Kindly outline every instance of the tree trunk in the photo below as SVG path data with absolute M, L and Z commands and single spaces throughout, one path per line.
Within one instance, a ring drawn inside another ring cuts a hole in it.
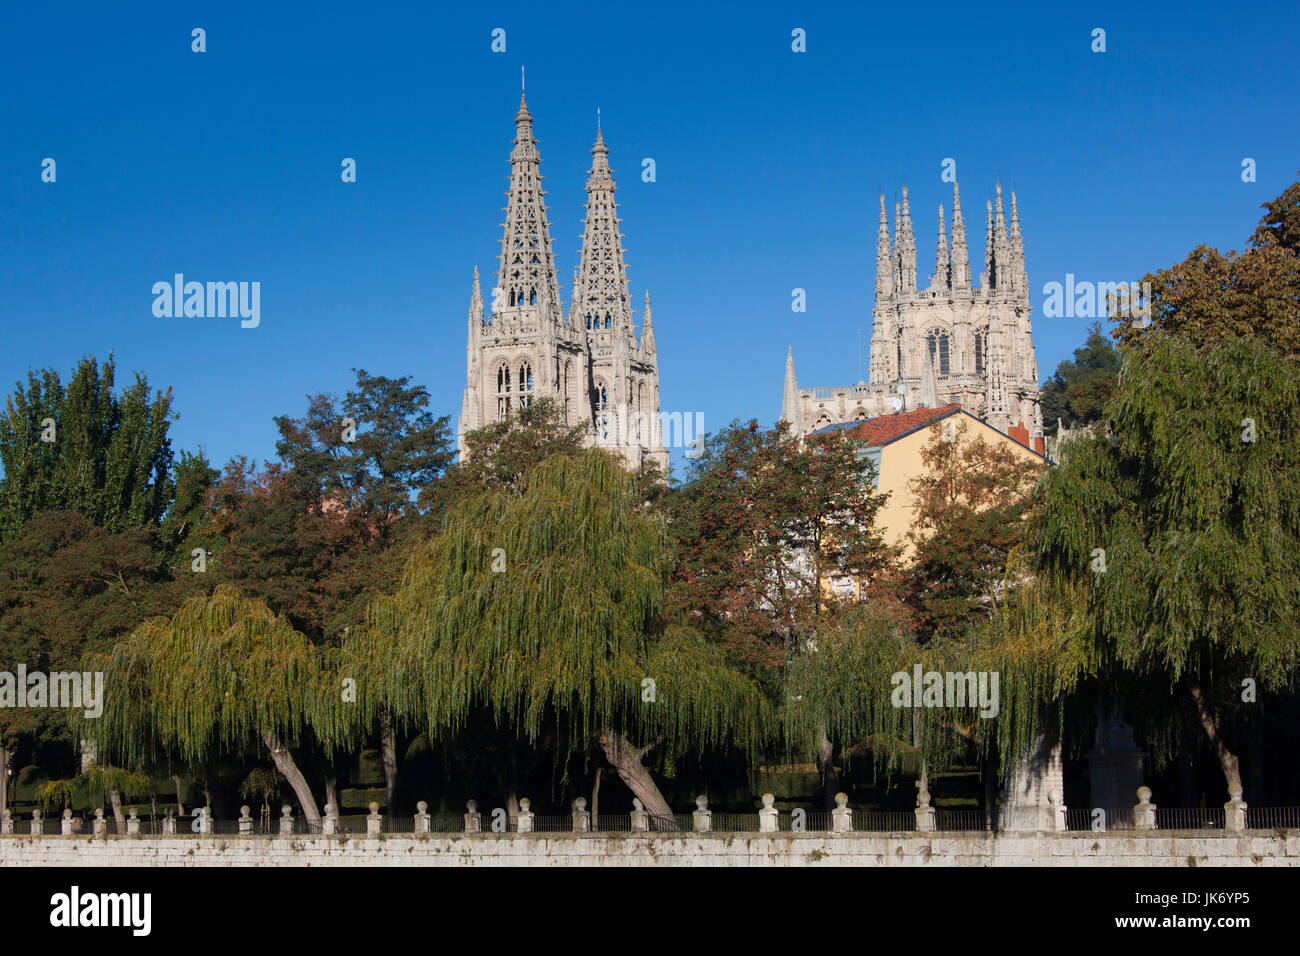
M 818 748 L 821 765 L 825 804 L 827 809 L 832 809 L 836 806 L 835 801 L 835 795 L 839 792 L 841 780 L 834 763 L 834 747 L 823 729 L 819 734 Z
M 386 782 L 386 812 L 391 816 L 395 813 L 394 801 L 398 775 L 396 737 L 391 717 L 386 711 L 380 715 L 380 738 L 383 768 Z
M 591 816 L 592 830 L 598 830 L 599 810 L 599 794 L 602 775 L 603 771 L 603 767 L 597 767 L 593 786 L 591 806 Z
M 182 802 L 182 784 L 180 776 L 174 773 L 171 777 L 176 787 L 177 811 L 177 817 L 184 816 L 184 810 Z
M 1197 709 L 1201 722 L 1221 764 L 1230 797 L 1240 799 L 1243 795 L 1238 759 L 1228 748 L 1221 735 L 1217 719 L 1199 684 L 1191 681 L 1189 688 Z
M 916 707 L 913 711 L 913 744 L 917 751 L 919 764 L 918 769 L 918 779 L 916 783 L 918 794 L 923 791 L 928 792 L 928 774 L 923 745 L 924 740 L 923 731 L 923 722 L 922 711 Z
M 110 801 L 117 829 L 117 834 L 122 835 L 126 833 L 125 818 L 122 811 L 120 790 L 110 789 L 109 794 Z
M 621 779 L 641 802 L 646 811 L 651 815 L 653 828 L 659 830 L 673 830 L 677 829 L 671 809 L 662 795 L 648 770 L 642 762 L 642 756 L 659 743 L 662 738 L 643 748 L 636 748 L 622 733 L 608 730 L 600 734 L 599 741 L 610 764 L 615 767 Z
M 990 832 L 994 832 L 998 829 L 997 810 L 998 776 L 998 764 L 996 756 L 990 752 L 986 757 L 983 768 L 984 798 L 984 810 L 986 827 Z
M 321 815 L 307 782 L 288 749 L 269 733 L 264 736 L 264 741 L 278 770 L 285 778 L 295 793 L 307 822 L 314 827 L 319 827 L 321 823 Z
M 325 793 L 327 805 L 332 805 L 337 813 L 339 809 L 337 794 L 337 777 L 331 776 L 325 780 Z

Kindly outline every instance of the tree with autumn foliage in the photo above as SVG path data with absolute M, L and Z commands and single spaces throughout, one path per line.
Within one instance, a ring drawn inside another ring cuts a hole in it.
M 765 431 L 754 422 L 733 424 L 718 435 L 707 436 L 701 456 L 689 462 L 686 480 L 666 501 L 675 556 L 669 609 L 720 643 L 738 665 L 772 680 L 803 641 L 815 633 L 821 615 L 832 602 L 825 586 L 828 577 L 835 574 L 870 580 L 885 571 L 894 556 L 873 524 L 885 498 L 873 491 L 870 460 L 857 454 L 857 444 L 841 432 L 801 441 L 784 423 Z
M 970 423 L 962 417 L 950 432 L 938 430 L 921 451 L 922 472 L 910 482 L 916 516 L 907 537 L 913 549 L 902 577 L 904 601 L 913 612 L 917 643 L 959 639 L 978 622 L 989 621 L 1008 585 L 1006 574 L 1009 555 L 1023 542 L 1033 491 L 1048 463 L 1014 451 L 1005 443 L 990 443 L 981 435 L 972 436 Z
M 233 585 L 245 596 L 260 600 L 302 634 L 319 644 L 337 647 L 363 618 L 369 601 L 390 590 L 400 575 L 410 545 L 426 530 L 421 518 L 432 491 L 453 457 L 448 417 L 435 418 L 428 410 L 428 391 L 405 378 L 388 378 L 357 369 L 356 386 L 340 401 L 324 393 L 309 397 L 304 416 L 277 416 L 279 461 L 258 469 L 243 457 L 230 461 L 213 487 L 209 530 L 216 536 L 211 582 Z M 390 811 L 399 773 L 397 730 L 385 714 L 375 724 L 384 766 Z
M 1151 323 L 1160 330 L 1180 333 L 1201 344 L 1224 342 L 1242 336 L 1260 339 L 1285 355 L 1300 355 L 1300 303 L 1296 291 L 1300 286 L 1300 181 L 1288 186 L 1278 197 L 1261 205 L 1265 211 L 1243 252 L 1225 252 L 1200 244 L 1182 262 L 1143 277 L 1151 286 Z M 1112 333 L 1124 346 L 1136 343 L 1145 330 L 1143 315 L 1122 315 Z

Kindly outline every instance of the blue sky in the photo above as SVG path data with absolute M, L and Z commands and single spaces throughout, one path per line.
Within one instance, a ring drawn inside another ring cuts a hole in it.
M 998 179 L 1019 194 L 1042 377 L 1082 342 L 1089 319 L 1044 319 L 1041 286 L 1055 279 L 1130 280 L 1180 259 L 1197 243 L 1240 249 L 1267 201 L 1293 181 L 1300 163 L 1299 9 L 1295 3 L 1239 5 L 885 5 L 754 4 L 274 5 L 230 2 L 206 4 L 7 6 L 0 38 L 0 386 L 6 390 L 32 366 L 68 371 L 83 354 L 116 354 L 119 366 L 175 390 L 177 448 L 203 447 L 217 464 L 236 454 L 272 457 L 275 414 L 301 414 L 309 392 L 346 392 L 355 366 L 424 383 L 436 414 L 459 414 L 471 270 L 495 271 L 521 65 L 526 65 L 562 285 L 572 285 L 597 107 L 617 179 L 633 297 L 652 290 L 664 411 L 703 411 L 709 432 L 735 418 L 777 418 L 787 346 L 793 346 L 802 387 L 855 382 L 870 334 L 878 192 L 910 187 L 922 279 L 933 269 L 936 208 L 942 202 L 951 223 L 951 187 L 939 180 L 943 158 L 956 158 L 976 274 L 983 260 L 983 202 Z M 151 286 L 179 272 L 198 280 L 261 282 L 261 327 L 242 330 L 237 320 L 155 318 Z M 358 182 L 340 182 L 342 158 L 357 159 Z M 191 28 L 207 30 L 207 53 L 191 53 Z M 791 313 L 792 288 L 807 289 L 807 313 Z M 1257 161 L 1257 183 L 1241 182 L 1242 158 Z M 57 160 L 57 182 L 41 183 L 43 158 Z M 640 181 L 642 158 L 655 158 L 657 182 Z M 793 28 L 807 31 L 807 53 L 791 52 Z M 1090 51 L 1094 27 L 1106 29 L 1106 53 Z M 495 27 L 506 29 L 506 53 L 489 49 Z

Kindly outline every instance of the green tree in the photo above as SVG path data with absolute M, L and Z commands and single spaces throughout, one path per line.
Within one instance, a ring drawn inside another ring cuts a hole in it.
M 112 357 L 100 367 L 90 356 L 79 364 L 65 388 L 55 369 L 29 372 L 25 389 L 20 382 L 8 398 L 0 423 L 0 460 L 5 472 L 0 484 L 0 541 L 16 536 L 29 518 L 42 511 L 71 511 L 85 516 L 96 524 L 114 532 L 157 525 L 172 500 L 172 482 L 169 472 L 172 456 L 168 430 L 172 420 L 171 391 L 151 393 L 145 376 L 137 374 L 134 384 L 115 394 L 115 367 Z
M 1151 321 L 1157 329 L 1181 333 L 1201 345 L 1219 344 L 1241 336 L 1257 337 L 1288 356 L 1300 355 L 1300 232 L 1300 183 L 1293 183 L 1278 198 L 1263 205 L 1266 211 L 1243 253 L 1231 251 L 1226 254 L 1206 245 L 1198 245 L 1183 262 L 1147 275 L 1143 280 L 1151 283 Z M 1143 334 L 1142 317 L 1136 314 L 1123 317 L 1111 333 L 1125 345 L 1135 343 Z
M 85 720 L 80 727 L 104 759 L 132 767 L 158 758 L 162 752 L 174 752 L 189 762 L 201 764 L 224 755 L 248 758 L 269 755 L 296 795 L 307 821 L 318 826 L 321 813 L 291 748 L 308 741 L 321 741 L 326 750 L 350 740 L 347 705 L 340 703 L 339 683 L 328 661 L 314 645 L 261 603 L 241 596 L 231 587 L 219 587 L 211 597 L 195 596 L 170 617 L 160 617 L 144 623 L 116 645 L 101 665 L 107 675 L 104 713 L 98 720 Z
M 453 504 L 440 532 L 414 552 L 396 594 L 373 603 L 367 624 L 346 646 L 345 662 L 366 679 L 358 684 L 363 712 L 373 716 L 386 710 L 439 738 L 456 733 L 476 714 L 488 709 L 498 724 L 537 742 L 548 728 L 565 751 L 579 754 L 598 742 L 610 763 L 652 814 L 665 819 L 671 812 L 642 758 L 649 748 L 662 745 L 671 753 L 713 745 L 753 746 L 762 732 L 768 705 L 757 685 L 730 667 L 719 649 L 685 626 L 666 624 L 662 613 L 666 554 L 662 522 L 637 494 L 636 480 L 605 452 L 595 450 L 576 455 L 556 455 L 527 470 L 507 487 L 488 487 Z
M 555 456 L 577 456 L 582 450 L 586 427 L 566 425 L 560 408 L 552 399 L 542 398 L 514 411 L 509 417 L 467 433 L 465 437 L 467 455 L 447 472 L 446 480 L 426 489 L 422 501 L 436 515 L 458 499 L 488 488 L 514 487 L 528 469 Z
M 76 513 L 45 511 L 27 521 L 18 535 L 0 545 L 0 625 L 8 671 L 23 662 L 31 671 L 80 670 L 84 655 L 109 651 L 115 641 L 152 616 L 173 611 L 185 597 L 185 583 L 173 582 L 154 529 L 137 529 L 113 533 Z M 39 749 L 71 754 L 77 739 L 70 731 L 67 711 L 55 708 L 4 708 L 0 710 L 0 764 L 6 764 L 24 741 Z M 7 801 L 7 776 L 0 765 L 0 805 Z
M 1300 384 L 1296 362 L 1260 336 L 1212 343 L 1154 330 L 1126 349 L 1119 390 L 1105 420 L 1112 438 L 1085 437 L 1066 446 L 1062 463 L 1046 480 L 1038 581 L 1064 628 L 1064 639 L 1085 649 L 1102 681 L 1120 686 L 1161 686 L 1193 704 L 1202 729 L 1218 756 L 1230 793 L 1242 787 L 1236 755 L 1224 729 L 1240 706 L 1241 681 L 1249 676 L 1263 687 L 1284 688 L 1296 677 L 1300 588 Z M 1170 753 L 1179 742 L 1152 740 L 1155 726 L 1148 727 L 1148 741 Z
M 1101 419 L 1105 405 L 1116 386 L 1121 358 L 1112 343 L 1102 333 L 1100 323 L 1093 323 L 1083 347 L 1075 350 L 1073 360 L 1063 360 L 1039 392 L 1042 413 L 1049 432 L 1054 434 L 1058 419 L 1069 428 L 1092 425 Z
M 992 445 L 979 436 L 968 438 L 966 421 L 961 422 L 950 439 L 938 431 L 920 453 L 924 471 L 910 483 L 916 516 L 907 537 L 915 549 L 903 576 L 905 603 L 914 610 L 918 642 L 962 638 L 975 624 L 991 620 L 1006 584 L 1008 557 L 1024 540 L 1032 493 L 1045 464 L 1016 453 L 1003 444 Z
M 719 435 L 707 437 L 701 456 L 690 463 L 686 481 L 667 498 L 675 559 L 669 600 L 672 613 L 724 644 L 733 660 L 757 673 L 779 671 L 801 641 L 816 632 L 818 617 L 828 605 L 826 581 L 833 574 L 870 579 L 882 573 L 895 558 L 873 525 L 886 497 L 873 492 L 871 461 L 858 455 L 858 444 L 841 432 L 803 442 L 783 425 L 767 431 L 752 423 L 735 423 Z

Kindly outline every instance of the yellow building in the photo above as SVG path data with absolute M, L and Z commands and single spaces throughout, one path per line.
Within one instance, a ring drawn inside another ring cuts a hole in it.
M 924 408 L 825 427 L 811 433 L 809 437 L 836 432 L 845 432 L 862 443 L 858 455 L 870 460 L 876 468 L 875 488 L 890 495 L 876 516 L 876 526 L 888 544 L 902 547 L 905 559 L 910 548 L 906 537 L 916 517 L 916 500 L 909 484 L 925 470 L 922 452 L 926 445 L 938 437 L 966 444 L 981 439 L 992 447 L 1005 446 L 1018 456 L 1047 465 L 1051 463 L 1042 453 L 1042 438 L 1035 441 L 1036 448 L 1030 447 L 1028 429 L 1012 427 L 1012 434 L 1001 432 L 955 403 L 935 408 Z M 826 581 L 827 590 L 841 596 L 853 596 L 857 590 L 857 583 L 850 576 L 834 575 Z

